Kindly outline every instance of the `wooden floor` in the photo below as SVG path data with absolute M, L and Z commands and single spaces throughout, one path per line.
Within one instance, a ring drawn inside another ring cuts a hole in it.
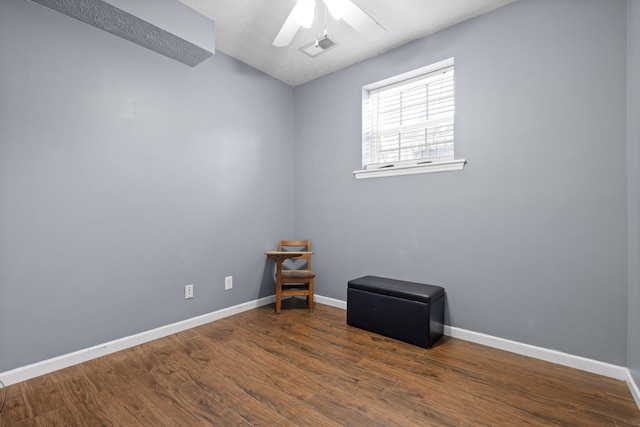
M 285 308 L 283 313 L 276 315 L 272 304 L 9 387 L 6 405 L 0 416 L 0 426 L 196 426 L 200 425 L 287 426 L 480 426 L 640 426 L 640 413 L 631 396 L 626 383 L 452 338 L 445 337 L 430 351 L 347 326 L 346 311 L 318 304 L 314 315 L 301 308 Z

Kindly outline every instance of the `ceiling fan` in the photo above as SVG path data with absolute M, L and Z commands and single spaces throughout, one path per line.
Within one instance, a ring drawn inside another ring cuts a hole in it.
M 350 0 L 317 0 L 325 3 L 324 4 L 334 19 L 338 20 L 342 19 L 349 25 L 369 40 L 373 40 L 380 36 L 384 29 L 382 26 L 356 5 Z M 297 2 L 274 40 L 273 45 L 279 47 L 289 46 L 300 27 L 309 28 L 312 26 L 316 12 L 316 0 L 297 0 Z

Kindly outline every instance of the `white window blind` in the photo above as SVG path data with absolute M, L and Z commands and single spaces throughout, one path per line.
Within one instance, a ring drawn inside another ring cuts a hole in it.
M 432 161 L 454 159 L 454 67 L 451 66 L 368 90 L 368 102 L 364 105 L 363 136 L 363 165 L 366 169 L 373 167 L 397 166 L 404 164 L 428 163 Z

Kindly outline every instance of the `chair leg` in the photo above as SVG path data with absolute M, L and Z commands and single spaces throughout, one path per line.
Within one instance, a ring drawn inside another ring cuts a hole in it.
M 309 294 L 307 297 L 307 302 L 309 307 L 309 311 L 312 312 L 314 311 L 314 278 L 309 279 Z
M 276 287 L 276 314 L 280 314 L 281 310 L 282 300 L 282 289 L 281 285 L 277 284 Z

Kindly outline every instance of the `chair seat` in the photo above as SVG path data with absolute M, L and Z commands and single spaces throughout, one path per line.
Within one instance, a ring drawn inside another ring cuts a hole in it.
M 307 270 L 282 270 L 281 274 L 283 278 L 291 279 L 298 278 L 302 278 L 306 279 L 310 278 L 315 277 L 315 273 L 311 271 Z

